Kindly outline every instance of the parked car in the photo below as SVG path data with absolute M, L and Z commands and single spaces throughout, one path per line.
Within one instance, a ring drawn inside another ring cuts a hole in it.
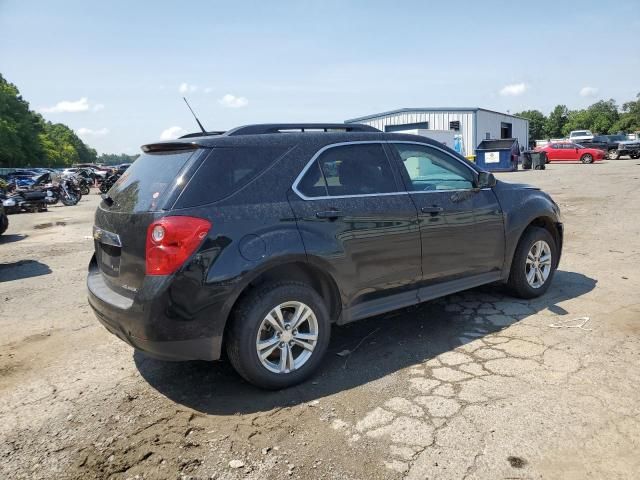
M 223 347 L 236 371 L 251 383 L 271 390 L 299 383 L 315 371 L 327 349 L 332 324 L 344 324 L 488 283 L 503 282 L 519 298 L 533 298 L 544 294 L 550 286 L 561 255 L 564 234 L 558 205 L 539 188 L 500 181 L 446 146 L 422 136 L 382 132 L 365 125 L 321 124 L 275 124 L 242 126 L 217 136 L 195 136 L 143 146 L 143 153 L 108 193 L 97 208 L 93 230 L 95 253 L 90 261 L 87 282 L 90 303 L 102 325 L 122 340 L 154 357 L 173 360 L 219 360 Z
M 594 136 L 592 132 L 589 130 L 577 130 L 575 131 L 571 131 L 569 135 L 569 141 L 577 143 L 579 143 L 586 140 L 592 140 Z
M 607 157 L 614 160 L 619 158 L 620 154 L 618 149 L 620 142 L 627 142 L 627 135 L 620 134 L 616 135 L 595 135 L 592 140 L 583 141 L 579 144 L 587 148 L 595 148 L 607 152 Z
M 614 160 L 626 155 L 632 158 L 632 159 L 636 159 L 640 158 L 640 140 L 623 140 L 618 143 L 617 149 Z
M 579 144 L 568 142 L 552 142 L 544 147 L 536 148 L 535 151 L 544 152 L 547 157 L 547 163 L 559 161 L 579 161 L 586 164 L 592 163 L 596 161 L 600 161 L 604 159 L 606 154 L 604 150 L 592 148 L 587 148 Z

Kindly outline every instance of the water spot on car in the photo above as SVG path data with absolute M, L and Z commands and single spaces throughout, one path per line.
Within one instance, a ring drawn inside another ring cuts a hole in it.
M 523 458 L 515 456 L 506 457 L 512 468 L 520 469 L 527 465 L 528 462 Z

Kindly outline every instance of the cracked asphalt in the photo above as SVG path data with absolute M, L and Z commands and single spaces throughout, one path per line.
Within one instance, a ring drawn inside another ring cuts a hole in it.
M 10 229 L 0 240 L 0 478 L 21 479 L 166 478 L 507 479 L 634 479 L 640 470 L 640 242 L 640 164 L 628 159 L 593 165 L 550 165 L 547 170 L 498 174 L 503 180 L 535 184 L 552 194 L 562 208 L 567 236 L 561 266 L 547 295 L 528 302 L 509 297 L 498 287 L 484 287 L 332 330 L 330 349 L 319 374 L 304 384 L 281 392 L 261 392 L 242 381 L 225 362 L 163 363 L 136 353 L 106 332 L 93 317 L 85 298 L 84 275 L 92 251 L 91 226 L 98 195 L 91 195 L 75 207 L 54 207 L 47 213 L 10 216 Z

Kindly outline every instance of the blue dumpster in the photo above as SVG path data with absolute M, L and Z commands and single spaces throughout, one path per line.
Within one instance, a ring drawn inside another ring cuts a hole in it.
M 476 149 L 476 164 L 484 170 L 492 172 L 495 171 L 516 171 L 518 168 L 518 163 L 520 152 L 520 148 L 517 139 L 488 139 L 481 142 Z

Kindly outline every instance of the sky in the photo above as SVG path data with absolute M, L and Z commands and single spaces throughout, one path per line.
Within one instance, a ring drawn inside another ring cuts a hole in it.
M 75 1 L 0 0 L 0 73 L 19 88 L 23 97 L 49 121 L 66 123 L 100 153 L 139 153 L 140 145 L 198 130 L 181 97 L 186 96 L 207 130 L 224 130 L 243 124 L 270 122 L 341 122 L 350 118 L 406 107 L 480 107 L 513 113 L 536 108 L 547 114 L 557 103 L 580 109 L 600 99 L 614 98 L 619 104 L 634 99 L 640 91 L 640 52 L 637 41 L 640 30 L 640 5 L 637 0 L 620 0 L 608 5 L 589 0 L 510 2 L 489 0 L 448 2 L 371 0 L 261 1 Z

